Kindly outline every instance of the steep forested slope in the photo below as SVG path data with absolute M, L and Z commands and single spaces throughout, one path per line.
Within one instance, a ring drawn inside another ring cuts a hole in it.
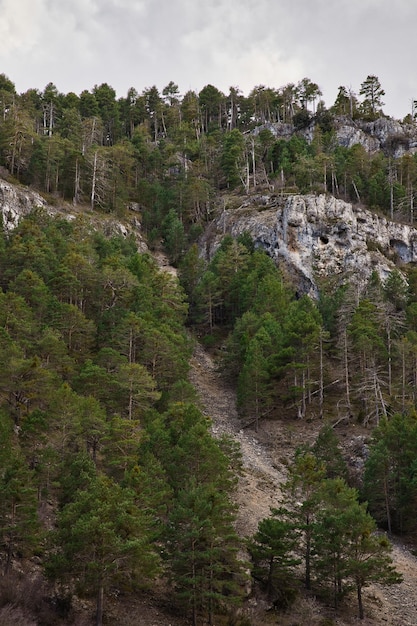
M 193 403 L 194 393 L 186 379 L 192 344 L 183 326 L 187 308 L 181 289 L 166 272 L 160 273 L 151 256 L 138 254 L 135 241 L 118 236 L 105 238 L 82 219 L 69 221 L 34 210 L 8 237 L 2 237 L 1 266 L 1 348 L 2 370 L 0 386 L 2 443 L 1 508 L 2 548 L 1 563 L 5 576 L 14 575 L 18 557 L 39 555 L 48 576 L 63 585 L 56 602 L 63 602 L 63 589 L 97 595 L 97 611 L 101 622 L 105 596 L 115 587 L 126 593 L 150 584 L 154 578 L 171 573 L 178 605 L 187 610 L 206 612 L 208 604 L 201 594 L 207 577 L 210 610 L 215 610 L 216 585 L 233 586 L 226 573 L 231 569 L 239 576 L 240 566 L 235 557 L 238 542 L 232 527 L 233 509 L 228 496 L 233 488 L 233 454 L 225 442 L 220 446 L 210 436 L 208 423 Z M 192 511 L 204 521 L 204 530 L 193 542 L 196 574 L 200 571 L 199 597 L 193 596 L 193 584 L 185 574 L 191 557 L 186 537 L 193 536 Z M 209 535 L 216 535 L 216 546 L 210 544 Z
M 1 185 L 4 232 L 0 238 L 0 429 L 1 561 L 5 583 L 0 594 L 0 619 L 25 623 L 81 623 L 95 612 L 97 625 L 108 619 L 128 625 L 136 619 L 119 612 L 124 602 L 143 608 L 151 586 L 153 607 L 142 623 L 163 610 L 179 623 L 248 625 L 277 619 L 320 623 L 320 610 L 329 618 L 353 620 L 352 591 L 357 592 L 359 613 L 394 624 L 411 620 L 412 608 L 391 619 L 389 601 L 379 611 L 363 590 L 373 584 L 399 584 L 385 530 L 415 541 L 417 428 L 416 423 L 416 276 L 414 264 L 414 191 L 417 180 L 414 119 L 402 124 L 388 119 L 368 101 L 354 101 L 341 91 L 333 108 L 309 111 L 308 81 L 293 89 L 256 88 L 247 99 L 232 90 L 227 97 L 212 86 L 179 97 L 174 84 L 161 96 L 154 87 L 118 100 L 107 83 L 82 94 L 59 94 L 53 84 L 19 95 L 3 75 L 1 79 L 0 163 L 10 191 L 20 184 L 21 213 L 5 202 L 7 184 Z M 290 215 L 275 243 L 300 258 L 296 229 L 307 215 L 305 231 L 330 254 L 332 236 L 347 250 L 348 214 L 351 263 L 330 276 L 316 249 L 310 255 L 311 298 L 271 244 L 268 256 L 247 222 L 232 230 L 242 212 L 265 226 L 270 199 Z M 316 209 L 316 230 L 310 228 L 313 205 L 333 206 L 343 202 L 344 214 L 325 223 Z M 162 248 L 179 273 L 160 271 L 154 259 Z M 368 266 L 361 282 L 355 279 L 355 255 L 360 251 Z M 385 223 L 386 236 L 382 245 L 370 224 Z M 37 572 L 38 591 L 25 592 L 28 578 Z M 251 610 L 256 602 L 281 613 Z M 25 184 L 43 194 L 34 201 Z
M 271 507 L 278 508 L 283 499 L 283 488 L 287 479 L 287 467 L 296 449 L 308 442 L 312 444 L 321 428 L 320 424 L 315 423 L 294 425 L 283 422 L 264 422 L 258 433 L 252 428 L 243 429 L 236 412 L 236 395 L 234 389 L 227 382 L 210 354 L 197 343 L 191 363 L 190 379 L 196 387 L 202 407 L 213 420 L 212 430 L 215 436 L 226 432 L 238 443 L 242 452 L 243 471 L 240 477 L 236 497 L 239 507 L 237 519 L 237 527 L 241 535 L 248 537 L 255 532 L 260 521 L 269 516 Z M 362 622 L 368 626 L 376 626 L 382 624 L 389 626 L 412 626 L 415 622 L 417 607 L 417 560 L 411 546 L 397 539 L 394 543 L 392 557 L 396 568 L 403 578 L 401 585 L 389 586 L 374 584 L 366 591 L 367 618 Z M 282 626 L 297 623 L 313 626 L 323 624 L 325 609 L 311 597 L 304 597 L 295 602 L 291 609 L 277 619 Z M 245 611 L 250 617 L 250 623 L 257 626 L 276 623 L 276 616 L 270 613 L 271 603 L 260 591 L 245 604 Z M 353 451 L 361 437 L 354 427 L 344 432 L 342 437 L 344 456 L 353 464 L 359 460 Z M 341 626 L 357 623 L 355 607 L 351 605 L 340 613 L 336 623 Z M 333 611 L 327 609 L 330 616 Z

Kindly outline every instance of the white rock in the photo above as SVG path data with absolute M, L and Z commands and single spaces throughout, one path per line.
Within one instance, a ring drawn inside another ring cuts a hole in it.
M 317 280 L 322 277 L 331 276 L 340 277 L 341 282 L 348 276 L 361 286 L 365 284 L 375 269 L 383 281 L 395 265 L 393 260 L 399 260 L 404 264 L 417 261 L 417 229 L 407 225 L 395 223 L 330 195 L 292 195 L 285 200 L 270 196 L 270 206 L 276 207 L 258 211 L 255 205 L 252 210 L 246 201 L 244 209 L 224 211 L 216 224 L 216 237 L 202 241 L 203 248 L 211 257 L 217 248 L 224 233 L 230 233 L 234 238 L 247 231 L 252 236 L 256 247 L 262 248 L 279 264 L 284 262 L 297 278 L 300 291 L 315 297 L 317 293 Z

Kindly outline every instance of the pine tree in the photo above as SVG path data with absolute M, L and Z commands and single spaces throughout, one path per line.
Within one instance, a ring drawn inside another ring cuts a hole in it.
M 350 553 L 347 568 L 348 576 L 356 588 L 359 618 L 364 619 L 364 610 L 362 592 L 363 588 L 374 582 L 384 585 L 398 584 L 402 582 L 402 577 L 394 568 L 391 556 L 392 547 L 387 538 L 378 534 L 375 522 L 366 511 L 365 505 L 357 506 L 351 519 L 350 524 Z
M 289 478 L 285 486 L 285 490 L 297 504 L 294 512 L 297 520 L 297 524 L 301 531 L 301 538 L 300 551 L 304 564 L 304 571 L 305 585 L 306 589 L 311 589 L 312 575 L 312 543 L 314 528 L 314 524 L 317 507 L 317 493 L 325 476 L 325 465 L 321 462 L 309 451 L 304 451 L 300 450 L 296 455 L 293 463 L 289 469 Z
M 4 574 L 8 574 L 17 551 L 21 554 L 30 555 L 35 546 L 40 543 L 41 532 L 37 512 L 37 492 L 35 487 L 33 473 L 27 467 L 23 457 L 15 450 L 1 466 L 0 487 L 0 531 L 1 543 L 4 553 Z
M 193 626 L 205 623 L 214 624 L 214 614 L 240 602 L 242 595 L 243 563 L 238 561 L 239 539 L 233 527 L 234 514 L 227 493 L 224 493 L 213 484 L 200 483 L 190 478 L 178 494 L 172 511 L 169 517 L 168 552 L 170 567 L 177 601 L 191 616 Z
M 368 75 L 365 81 L 361 85 L 359 93 L 364 97 L 362 104 L 362 106 L 364 113 L 370 115 L 374 119 L 378 110 L 384 105 L 382 98 L 385 94 L 385 93 L 377 76 L 373 75 Z
M 378 536 L 375 522 L 366 509 L 366 503 L 359 503 L 357 490 L 348 487 L 342 479 L 328 479 L 323 481 L 317 494 L 318 504 L 312 542 L 313 554 L 313 568 L 319 583 L 330 587 L 335 609 L 345 593 L 354 588 L 357 594 L 359 614 L 361 620 L 364 616 L 362 589 L 372 582 L 379 582 L 383 584 L 395 584 L 401 582 L 401 577 L 394 568 L 390 556 L 391 545 L 385 537 Z
M 248 544 L 254 567 L 252 574 L 255 580 L 259 580 L 264 584 L 270 599 L 277 605 L 287 608 L 295 596 L 296 567 L 300 562 L 296 555 L 299 539 L 299 531 L 296 526 L 295 521 L 287 510 L 282 509 L 272 509 L 270 517 L 264 519 L 259 522 L 258 530 Z
M 310 299 L 305 296 L 299 300 L 292 301 L 287 309 L 284 327 L 285 345 L 292 354 L 291 365 L 293 380 L 292 390 L 297 408 L 297 414 L 299 418 L 305 418 L 307 409 L 307 403 L 311 403 L 311 392 L 313 367 L 318 365 L 314 361 L 314 355 L 318 354 L 317 347 L 320 341 L 321 329 L 321 321 L 319 312 Z
M 341 478 L 323 480 L 316 494 L 316 511 L 314 527 L 312 538 L 312 569 L 317 580 L 325 588 L 329 588 L 336 610 L 340 600 L 349 589 L 344 587 L 348 572 L 349 536 L 351 529 L 353 510 L 357 502 L 357 492 L 347 486 Z
M 246 352 L 245 361 L 239 376 L 238 385 L 238 403 L 242 413 L 252 417 L 255 424 L 255 430 L 258 431 L 259 420 L 265 410 L 270 404 L 271 393 L 270 386 L 270 375 L 268 369 L 268 361 L 265 355 L 265 347 L 269 348 L 270 342 L 270 337 L 264 328 L 261 327 L 249 344 Z
M 326 478 L 342 478 L 347 480 L 348 476 L 348 470 L 346 462 L 343 457 L 342 452 L 338 438 L 333 428 L 328 424 L 321 428 L 313 445 L 311 451 L 320 464 L 324 464 Z
M 244 563 L 238 559 L 239 540 L 233 526 L 236 510 L 230 499 L 237 481 L 233 471 L 236 466 L 236 453 L 230 445 L 223 445 L 213 439 L 209 432 L 209 422 L 194 405 L 178 403 L 171 406 L 163 416 L 151 416 L 140 454 L 154 453 L 162 467 L 174 497 L 168 508 L 165 533 L 165 551 L 176 601 L 191 618 L 195 626 L 205 619 L 212 623 L 216 612 L 228 611 L 232 605 L 240 600 L 242 590 Z
M 369 502 L 370 511 L 379 523 L 387 527 L 389 531 L 405 532 L 411 529 L 416 512 L 415 459 L 417 452 L 417 422 L 414 414 L 407 415 L 397 414 L 392 416 L 390 420 L 383 420 L 378 428 L 374 429 L 369 457 L 366 462 L 363 489 L 364 495 Z
M 365 425 L 373 419 L 377 425 L 382 416 L 387 416 L 386 400 L 383 391 L 384 383 L 381 373 L 381 365 L 385 360 L 386 352 L 377 306 L 370 299 L 364 298 L 356 308 L 348 328 L 349 335 L 358 363 L 358 370 L 356 378 L 356 393 L 362 403 L 362 415 Z
M 74 582 L 79 593 L 86 594 L 90 593 L 96 596 L 96 626 L 103 626 L 104 598 L 111 584 L 117 584 L 126 589 L 134 588 L 139 584 L 149 583 L 156 571 L 157 561 L 153 547 L 149 544 L 149 522 L 145 514 L 136 504 L 133 492 L 104 477 L 98 476 L 91 480 L 86 488 L 75 492 L 73 500 L 65 505 L 58 516 L 56 532 L 53 537 L 55 549 L 47 563 L 47 572 L 51 577 L 65 581 L 70 579 Z

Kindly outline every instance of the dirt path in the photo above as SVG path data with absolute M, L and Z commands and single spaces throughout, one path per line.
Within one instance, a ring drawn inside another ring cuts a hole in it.
M 286 478 L 285 465 L 275 459 L 291 456 L 296 442 L 289 446 L 288 435 L 284 425 L 280 426 L 275 423 L 273 435 L 267 432 L 265 425 L 258 434 L 249 429 L 243 429 L 236 410 L 236 394 L 225 382 L 224 377 L 217 371 L 213 358 L 197 343 L 191 363 L 190 380 L 198 392 L 203 412 L 213 419 L 212 431 L 214 435 L 227 434 L 240 444 L 244 471 L 239 481 L 237 495 L 239 510 L 237 521 L 237 531 L 243 535 L 251 535 L 256 529 L 259 521 L 269 515 L 270 507 L 279 505 L 281 496 L 280 488 Z M 333 623 L 339 626 L 347 626 L 360 623 L 364 626 L 417 626 L 417 559 L 408 548 L 399 542 L 395 542 L 393 548 L 393 559 L 395 567 L 403 576 L 404 580 L 400 585 L 386 586 L 375 585 L 366 589 L 364 593 L 365 607 L 368 615 L 362 622 L 353 616 L 357 611 L 352 610 L 352 617 L 336 618 Z M 305 626 L 321 625 L 323 616 L 311 616 Z M 284 449 L 277 450 L 277 440 Z

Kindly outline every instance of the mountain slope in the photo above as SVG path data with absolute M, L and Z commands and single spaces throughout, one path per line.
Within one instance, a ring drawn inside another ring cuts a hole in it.
M 318 293 L 318 280 L 331 277 L 341 282 L 348 279 L 363 287 L 375 269 L 383 280 L 395 266 L 395 261 L 405 264 L 417 262 L 417 229 L 409 225 L 391 221 L 358 205 L 354 205 L 329 195 L 295 195 L 283 196 L 268 193 L 242 198 L 240 206 L 226 210 L 212 223 L 202 238 L 201 247 L 210 259 L 226 233 L 236 237 L 246 232 L 250 234 L 256 247 L 264 249 L 275 262 L 284 266 L 298 286 L 299 291 L 316 297 Z
M 281 498 L 281 487 L 286 478 L 286 465 L 291 459 L 296 447 L 302 443 L 313 441 L 323 422 L 288 424 L 279 421 L 261 423 L 258 433 L 249 428 L 243 429 L 237 414 L 235 391 L 227 383 L 217 367 L 215 359 L 197 343 L 191 362 L 190 379 L 198 393 L 203 410 L 213 421 L 212 431 L 215 436 L 226 434 L 239 444 L 242 455 L 243 472 L 238 485 L 236 500 L 238 505 L 237 528 L 241 536 L 250 536 L 257 528 L 258 521 L 269 515 L 270 508 L 279 505 Z M 361 623 L 365 626 L 414 626 L 417 622 L 417 559 L 407 547 L 397 540 L 393 545 L 393 563 L 404 579 L 400 585 L 387 586 L 373 585 L 365 590 L 365 608 L 367 616 Z M 289 612 L 293 619 L 300 618 L 309 620 L 300 623 L 310 626 L 318 626 L 323 623 L 323 615 L 328 612 L 311 598 L 301 598 Z M 256 594 L 246 604 L 245 611 L 250 615 L 253 626 L 278 622 L 270 620 L 269 604 Z M 355 602 L 353 596 L 346 611 L 334 622 L 340 626 L 348 626 L 357 623 Z M 279 621 L 283 626 L 287 621 Z M 290 620 L 288 624 L 298 623 Z M 356 435 L 352 431 L 351 438 Z

